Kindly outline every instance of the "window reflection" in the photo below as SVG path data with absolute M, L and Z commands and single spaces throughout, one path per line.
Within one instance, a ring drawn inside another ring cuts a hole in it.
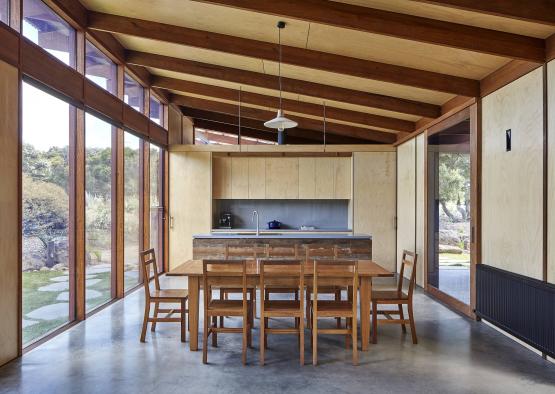
M 151 120 L 161 126 L 164 126 L 163 122 L 164 118 L 164 107 L 162 103 L 157 99 L 153 96 L 151 94 L 150 99 L 149 109 L 150 111 L 149 116 Z
M 9 0 L 0 0 L 0 22 L 2 22 L 6 24 L 9 24 Z
M 159 270 L 162 270 L 163 264 L 163 257 L 161 251 L 163 233 L 162 232 L 163 209 L 161 201 L 162 201 L 162 186 L 161 179 L 162 169 L 161 165 L 162 161 L 162 155 L 163 151 L 158 147 L 154 145 L 150 145 L 150 247 L 155 249 L 159 268 Z
M 117 65 L 113 62 L 101 51 L 90 42 L 86 40 L 86 58 L 85 69 L 86 77 L 102 88 L 115 95 L 117 94 Z
M 40 0 L 23 0 L 23 35 L 30 40 L 41 47 L 64 63 L 75 68 L 75 54 L 76 50 L 75 31 L 70 25 Z
M 140 230 L 140 156 L 140 139 L 126 132 L 124 138 L 124 244 L 124 278 L 125 290 L 132 288 L 140 282 L 139 267 L 139 249 L 141 233 Z
M 125 72 L 124 81 L 124 101 L 129 105 L 138 111 L 142 113 L 144 110 L 144 88 L 134 79 Z

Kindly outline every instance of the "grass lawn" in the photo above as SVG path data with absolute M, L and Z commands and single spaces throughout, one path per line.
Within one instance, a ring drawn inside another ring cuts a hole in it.
M 444 266 L 459 267 L 469 267 L 470 263 L 470 254 L 464 253 L 460 254 L 444 253 L 440 253 L 439 256 L 440 265 Z

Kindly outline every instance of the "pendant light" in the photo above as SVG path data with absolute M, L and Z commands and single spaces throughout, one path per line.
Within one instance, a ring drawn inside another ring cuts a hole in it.
M 278 131 L 278 144 L 283 145 L 285 142 L 285 129 L 297 127 L 298 123 L 284 116 L 282 108 L 282 89 L 281 66 L 282 55 L 281 38 L 281 29 L 285 28 L 285 22 L 279 21 L 277 25 L 278 29 L 279 51 L 278 75 L 279 77 L 279 107 L 276 117 L 264 123 L 265 127 L 279 130 Z

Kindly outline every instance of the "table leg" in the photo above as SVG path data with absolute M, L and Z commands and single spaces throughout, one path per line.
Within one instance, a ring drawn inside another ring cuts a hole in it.
M 199 318 L 199 302 L 200 298 L 199 294 L 200 290 L 199 276 L 188 276 L 188 281 L 189 312 L 190 346 L 190 351 L 197 351 L 198 349 Z
M 361 327 L 361 349 L 364 351 L 368 350 L 369 339 L 370 333 L 370 311 L 371 289 L 372 285 L 371 281 L 371 277 L 360 277 L 360 315 Z

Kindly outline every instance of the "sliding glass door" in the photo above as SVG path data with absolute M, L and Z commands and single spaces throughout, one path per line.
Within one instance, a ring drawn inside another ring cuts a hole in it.
M 447 296 L 446 300 L 450 300 L 463 309 L 471 304 L 471 223 L 471 145 L 470 118 L 463 117 L 460 121 L 428 136 L 427 154 L 428 172 L 427 210 L 428 220 L 428 246 L 427 279 L 428 286 Z

